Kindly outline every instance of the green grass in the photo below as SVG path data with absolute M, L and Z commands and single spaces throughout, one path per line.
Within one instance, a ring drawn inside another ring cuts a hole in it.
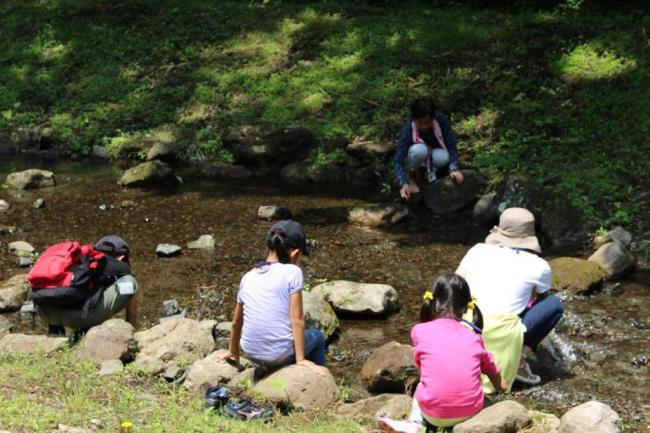
M 334 433 L 343 432 L 359 432 L 362 428 L 358 423 L 338 418 L 329 411 L 322 411 L 317 414 L 295 413 L 288 416 L 279 416 L 270 424 L 225 420 L 216 413 L 203 411 L 203 395 L 199 392 L 191 392 L 145 376 L 130 368 L 118 376 L 101 377 L 96 374 L 98 370 L 93 364 L 76 362 L 70 352 L 63 352 L 48 358 L 38 355 L 16 355 L 0 354 L 0 426 L 14 433 L 50 432 L 57 429 L 58 424 L 91 430 L 91 420 L 99 420 L 106 431 L 119 431 L 120 424 L 127 420 L 133 422 L 135 432 L 165 432 L 263 432 L 268 431 L 305 433 L 310 432 Z
M 116 155 L 122 146 L 171 128 L 175 140 L 186 144 L 183 155 L 233 159 L 222 147 L 222 138 L 229 126 L 253 124 L 265 127 L 302 126 L 312 129 L 323 142 L 338 135 L 382 141 L 394 141 L 413 97 L 434 93 L 451 118 L 458 135 L 462 163 L 474 165 L 491 176 L 522 172 L 547 195 L 568 201 L 597 225 L 640 225 L 650 208 L 645 192 L 649 189 L 650 71 L 648 64 L 648 6 L 640 1 L 607 8 L 607 2 L 560 1 L 558 6 L 473 8 L 461 2 L 439 7 L 440 2 L 319 2 L 167 0 L 155 1 L 10 0 L 0 4 L 0 132 L 49 121 L 58 140 L 70 151 L 88 153 L 93 144 L 104 144 Z M 314 165 L 333 161 L 354 168 L 349 155 L 318 150 L 309 157 Z M 386 180 L 392 176 L 389 160 L 375 159 L 373 163 Z M 136 143 L 131 156 L 141 156 Z

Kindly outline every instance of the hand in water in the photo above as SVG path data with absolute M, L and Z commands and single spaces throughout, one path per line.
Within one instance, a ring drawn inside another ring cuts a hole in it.
M 418 186 L 415 182 L 411 181 L 409 181 L 409 182 L 403 185 L 400 190 L 400 195 L 403 199 L 408 200 L 412 194 L 415 194 L 420 192 L 420 190 Z
M 319 366 L 311 361 L 307 360 L 308 359 L 304 359 L 298 362 L 295 364 L 309 368 L 318 374 L 323 377 L 326 377 L 326 373 L 327 369 L 325 367 Z
M 464 176 L 462 172 L 460 171 L 452 171 L 449 175 L 450 179 L 454 182 L 458 184 L 461 184 L 464 180 Z

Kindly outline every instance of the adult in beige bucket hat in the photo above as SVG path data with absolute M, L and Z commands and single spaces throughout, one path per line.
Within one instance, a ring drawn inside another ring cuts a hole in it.
M 484 243 L 494 245 L 505 246 L 513 248 L 518 248 L 533 251 L 537 253 L 541 253 L 539 242 L 535 234 L 535 220 L 533 214 L 525 208 L 507 208 L 501 215 L 499 221 L 499 225 L 494 227 L 486 239 Z
M 484 243 L 480 243 L 471 248 L 462 260 L 456 272 L 467 280 L 471 293 L 475 297 L 484 317 L 483 339 L 487 350 L 493 353 L 503 376 L 509 385 L 515 380 L 532 385 L 541 383 L 541 377 L 532 373 L 527 358 L 555 326 L 563 314 L 563 307 L 559 298 L 550 292 L 552 282 L 550 265 L 538 255 L 541 251 L 538 239 L 535 235 L 535 219 L 531 212 L 523 208 L 508 208 L 500 216 L 499 225 L 493 228 Z M 484 391 L 488 393 L 494 391 L 484 384 Z

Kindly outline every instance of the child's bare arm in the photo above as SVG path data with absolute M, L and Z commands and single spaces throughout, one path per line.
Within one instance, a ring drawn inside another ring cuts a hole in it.
M 491 375 L 487 375 L 490 380 L 492 384 L 498 392 L 502 392 L 503 393 L 507 392 L 508 388 L 508 384 L 506 382 L 503 378 L 500 372 L 495 373 L 497 374 Z

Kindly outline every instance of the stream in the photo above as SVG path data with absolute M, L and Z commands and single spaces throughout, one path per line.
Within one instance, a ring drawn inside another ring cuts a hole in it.
M 201 180 L 183 172 L 184 183 L 179 188 L 162 190 L 123 189 L 116 184 L 122 170 L 90 161 L 59 163 L 55 165 L 4 156 L 0 163 L 0 180 L 9 172 L 30 168 L 53 169 L 59 185 L 47 189 L 23 191 L 0 189 L 0 198 L 12 204 L 8 212 L 0 214 L 0 224 L 17 225 L 17 233 L 0 237 L 0 281 L 25 271 L 18 267 L 16 258 L 8 253 L 6 244 L 20 239 L 29 242 L 39 251 L 66 238 L 91 243 L 108 233 L 122 236 L 131 246 L 133 272 L 140 285 L 140 328 L 157 325 L 164 299 L 176 299 L 192 319 L 230 320 L 240 277 L 264 256 L 264 238 L 270 223 L 258 219 L 257 210 L 260 205 L 284 205 L 291 209 L 295 219 L 302 223 L 308 237 L 315 241 L 311 255 L 301 261 L 306 283 L 312 286 L 323 280 L 345 279 L 362 282 L 391 284 L 399 292 L 401 309 L 386 318 L 341 321 L 339 336 L 329 345 L 328 366 L 354 399 L 368 395 L 355 378 L 367 357 L 377 347 L 392 340 L 410 344 L 409 331 L 417 320 L 421 293 L 440 272 L 453 272 L 468 248 L 483 240 L 488 230 L 472 221 L 471 210 L 438 217 L 418 206 L 407 222 L 384 232 L 353 226 L 346 222 L 348 208 L 387 199 L 375 192 L 311 185 L 291 189 L 272 179 L 234 182 Z M 572 406 L 596 398 L 617 410 L 630 431 L 650 432 L 650 369 L 644 357 L 650 357 L 650 272 L 639 271 L 618 282 L 607 282 L 601 292 L 589 297 L 561 294 L 565 304 L 565 316 L 530 366 L 544 378 L 541 386 L 515 388 L 514 397 L 530 406 L 560 415 Z M 158 243 L 184 245 L 204 234 L 214 234 L 217 246 L 211 251 L 185 249 L 180 257 L 157 258 L 154 251 Z M 46 325 L 37 320 L 35 326 L 16 313 L 7 315 L 23 333 L 45 333 Z M 36 210 L 31 204 L 38 198 L 45 199 L 45 207 Z M 585 257 L 588 251 L 574 251 L 571 255 Z

